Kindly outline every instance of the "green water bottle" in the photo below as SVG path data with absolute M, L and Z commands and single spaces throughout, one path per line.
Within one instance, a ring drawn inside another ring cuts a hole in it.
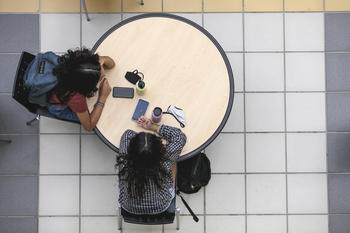
M 136 91 L 138 95 L 143 95 L 145 93 L 146 89 L 146 85 L 144 81 L 140 80 L 136 83 Z

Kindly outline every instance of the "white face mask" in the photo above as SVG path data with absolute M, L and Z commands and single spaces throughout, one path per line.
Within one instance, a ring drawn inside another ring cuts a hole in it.
M 175 118 L 180 124 L 182 128 L 185 127 L 186 123 L 186 121 L 185 117 L 184 112 L 183 110 L 172 105 L 170 105 L 167 110 L 168 111 L 163 113 L 165 114 L 169 114 L 174 116 Z

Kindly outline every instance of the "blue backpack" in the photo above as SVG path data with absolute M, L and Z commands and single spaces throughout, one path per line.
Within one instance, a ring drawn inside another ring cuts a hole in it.
M 57 77 L 53 74 L 53 70 L 59 63 L 59 56 L 58 56 L 52 52 L 47 52 L 45 53 L 39 53 L 35 58 L 29 65 L 25 73 L 24 78 L 24 84 L 27 89 L 29 94 L 28 97 L 29 102 L 43 106 L 49 106 L 50 104 L 48 98 L 48 93 L 55 87 L 58 82 Z

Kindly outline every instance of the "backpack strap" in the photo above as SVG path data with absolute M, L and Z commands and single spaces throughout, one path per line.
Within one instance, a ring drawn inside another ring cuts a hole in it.
M 194 221 L 197 222 L 199 221 L 198 217 L 197 217 L 190 207 L 181 195 L 179 189 L 177 192 L 178 197 L 179 195 L 181 199 L 185 206 L 192 216 Z

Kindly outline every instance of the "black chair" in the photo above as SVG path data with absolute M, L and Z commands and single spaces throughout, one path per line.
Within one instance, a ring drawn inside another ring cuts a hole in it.
M 176 205 L 176 197 L 175 197 L 167 210 L 159 214 L 151 215 L 143 214 L 145 215 L 133 214 L 128 212 L 124 209 L 121 207 L 118 208 L 118 214 L 119 230 L 123 229 L 122 228 L 122 220 L 123 218 L 125 222 L 135 224 L 149 225 L 153 225 L 172 224 L 174 221 L 175 215 L 176 217 L 176 229 L 179 230 L 180 223 L 179 220 L 180 209 L 175 207 Z
M 39 105 L 31 103 L 28 100 L 28 91 L 24 84 L 24 80 L 23 80 L 25 72 L 27 68 L 31 62 L 35 57 L 35 55 L 29 53 L 24 51 L 21 55 L 18 65 L 16 74 L 13 87 L 12 95 L 13 99 L 14 99 L 23 106 L 30 112 L 37 115 L 36 116 L 35 118 L 25 123 L 30 126 L 33 122 L 38 121 L 40 120 L 40 116 L 43 116 L 56 119 L 65 121 L 79 124 L 79 122 L 64 120 L 66 119 L 61 119 L 56 117 L 49 112 L 46 107 L 43 107 Z

